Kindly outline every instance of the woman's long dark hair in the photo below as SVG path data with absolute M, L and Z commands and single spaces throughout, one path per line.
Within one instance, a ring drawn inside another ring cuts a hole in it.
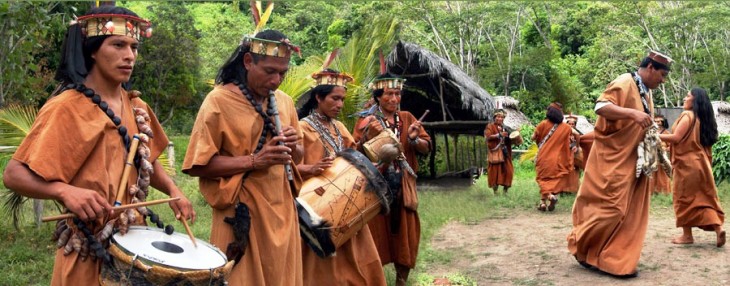
M 318 105 L 316 98 L 322 100 L 329 94 L 333 91 L 336 85 L 319 85 L 302 94 L 303 97 L 308 96 L 308 99 L 304 105 L 297 111 L 298 115 L 298 118 L 302 119 L 310 114 L 312 110 L 316 109 Z
M 77 24 L 69 26 L 66 34 L 62 48 L 60 64 L 56 72 L 55 79 L 59 81 L 62 86 L 72 83 L 83 83 L 88 73 L 96 62 L 91 58 L 91 54 L 97 51 L 105 40 L 111 36 L 97 36 L 86 38 L 81 32 L 81 27 Z M 131 15 L 137 17 L 139 16 L 130 10 L 122 7 L 112 6 L 105 5 L 105 6 L 96 7 L 88 11 L 85 15 L 98 14 L 114 14 Z M 63 91 L 62 88 L 53 93 L 55 95 Z
M 714 111 L 707 93 L 704 89 L 697 87 L 691 89 L 691 93 L 694 98 L 692 110 L 700 124 L 700 143 L 706 147 L 710 147 L 718 141 L 718 135 L 717 124 L 715 118 Z
M 551 106 L 548 106 L 546 114 L 546 118 L 553 123 L 556 124 L 563 122 L 564 116 L 561 110 L 558 109 Z M 558 103 L 557 103 L 555 104 L 560 104 Z
M 246 83 L 247 72 L 243 64 L 243 58 L 246 53 L 250 52 L 250 42 L 244 42 L 238 46 L 229 58 L 219 70 L 215 82 L 217 84 L 226 84 L 236 80 L 242 83 Z M 257 38 L 275 41 L 280 41 L 287 38 L 284 34 L 276 30 L 265 30 L 256 34 L 255 37 Z M 260 58 L 259 55 L 252 54 L 254 62 L 257 63 Z

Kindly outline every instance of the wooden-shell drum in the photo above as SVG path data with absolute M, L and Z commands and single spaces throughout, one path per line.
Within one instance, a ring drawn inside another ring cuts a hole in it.
M 226 279 L 233 266 L 233 261 L 228 261 L 224 253 L 214 246 L 201 240 L 197 240 L 197 249 L 188 236 L 180 233 L 167 234 L 161 229 L 144 226 L 130 226 L 128 232 L 123 235 L 117 233 L 112 236 L 108 250 L 112 260 L 111 264 L 102 263 L 101 285 L 227 285 Z
M 392 195 L 384 178 L 366 157 L 357 151 L 350 149 L 338 153 L 331 166 L 319 175 L 306 180 L 303 184 L 296 202 L 299 216 L 301 235 L 307 243 L 319 256 L 324 257 L 334 254 L 335 250 L 353 236 L 379 213 L 387 213 L 392 199 Z
M 365 156 L 373 162 L 380 162 L 380 151 L 383 146 L 387 144 L 392 144 L 398 148 L 401 154 L 404 150 L 399 140 L 391 130 L 386 128 L 380 133 L 376 136 L 367 141 L 362 145 Z
M 513 145 L 521 145 L 523 142 L 523 138 L 522 138 L 519 130 L 515 130 L 509 134 L 509 137 Z

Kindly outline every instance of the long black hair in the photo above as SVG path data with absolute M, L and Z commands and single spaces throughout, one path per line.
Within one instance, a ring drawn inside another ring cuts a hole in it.
M 56 72 L 55 79 L 61 82 L 61 87 L 71 83 L 83 83 L 89 72 L 95 63 L 91 55 L 99 49 L 104 41 L 111 36 L 107 35 L 90 37 L 86 38 L 81 32 L 81 28 L 79 24 L 75 24 L 68 27 L 62 48 L 61 55 L 61 62 Z M 96 7 L 89 10 L 85 15 L 98 14 L 114 14 L 129 15 L 137 17 L 138 15 L 130 10 L 122 7 L 112 6 L 105 5 L 105 6 Z M 59 89 L 53 94 L 55 95 L 63 91 L 63 89 Z
M 691 89 L 691 93 L 694 98 L 692 110 L 700 124 L 700 143 L 706 147 L 710 147 L 718 141 L 718 135 L 717 124 L 715 118 L 714 111 L 707 93 L 704 89 L 697 87 Z
M 310 114 L 312 110 L 316 109 L 318 105 L 316 98 L 318 98 L 323 101 L 325 97 L 333 91 L 336 85 L 318 85 L 301 95 L 302 97 L 309 96 L 306 102 L 297 112 L 298 118 L 302 119 Z
M 245 68 L 243 64 L 243 56 L 251 51 L 250 42 L 244 41 L 238 46 L 229 58 L 219 70 L 215 82 L 217 84 L 226 84 L 236 80 L 242 83 L 246 83 L 247 70 Z M 255 35 L 256 38 L 275 41 L 279 41 L 287 39 L 286 35 L 276 30 L 264 30 Z M 257 63 L 262 56 L 256 54 L 252 54 L 253 62 Z
M 564 117 L 563 113 L 560 109 L 550 106 L 548 106 L 546 114 L 546 118 L 553 123 L 556 124 L 563 122 Z M 557 105 L 561 107 L 563 106 L 559 103 L 555 102 L 556 103 L 553 103 Z

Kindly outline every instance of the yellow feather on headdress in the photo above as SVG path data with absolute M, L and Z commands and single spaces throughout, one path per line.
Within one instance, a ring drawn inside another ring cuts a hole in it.
M 273 11 L 274 4 L 273 2 L 269 2 L 266 8 L 266 9 L 262 15 L 260 15 L 260 19 L 258 23 L 256 23 L 256 26 L 253 35 L 255 35 L 260 31 L 261 31 L 266 24 L 271 15 Z M 258 9 L 258 11 L 261 11 L 261 1 L 256 1 L 256 5 Z

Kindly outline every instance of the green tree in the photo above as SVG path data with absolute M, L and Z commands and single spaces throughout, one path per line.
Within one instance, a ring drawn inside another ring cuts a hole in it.
M 168 126 L 176 111 L 180 109 L 183 113 L 190 112 L 191 107 L 200 105 L 201 99 L 198 95 L 198 90 L 202 84 L 199 74 L 200 64 L 197 40 L 200 38 L 199 32 L 194 26 L 194 19 L 184 4 L 180 2 L 162 2 L 149 5 L 148 9 L 152 14 L 151 20 L 154 28 L 152 37 L 144 40 L 140 47 L 139 51 L 137 68 L 132 79 L 132 88 L 140 90 L 146 102 L 150 104 L 162 124 Z M 184 115 L 185 118 L 190 117 L 189 113 Z

